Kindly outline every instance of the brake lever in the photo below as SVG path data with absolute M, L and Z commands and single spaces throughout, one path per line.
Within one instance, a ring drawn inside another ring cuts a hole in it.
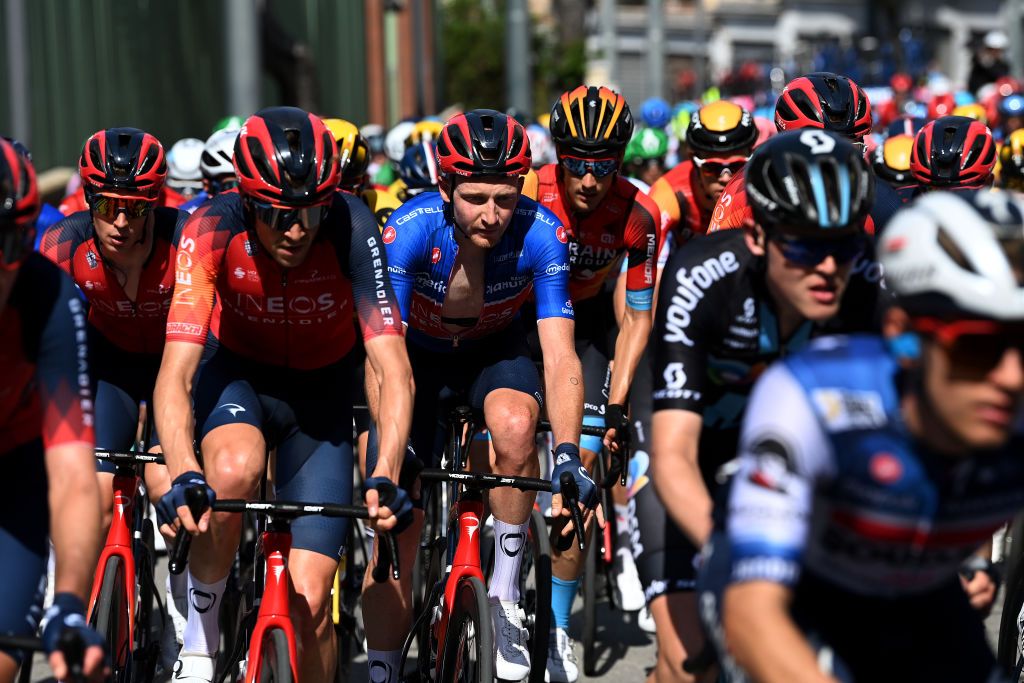
M 61 635 L 58 642 L 58 649 L 62 652 L 68 672 L 67 680 L 76 683 L 85 681 L 84 664 L 85 647 L 81 637 L 73 629 L 66 629 Z
M 174 544 L 168 563 L 168 570 L 171 574 L 178 575 L 182 573 L 187 565 L 192 535 L 181 525 L 176 533 Z M 194 520 L 198 523 L 199 518 L 209 505 L 209 500 L 204 488 L 200 486 L 191 486 L 185 490 L 186 502 Z

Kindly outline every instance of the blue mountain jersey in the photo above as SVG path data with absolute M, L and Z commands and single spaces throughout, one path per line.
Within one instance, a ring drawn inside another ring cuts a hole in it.
M 425 193 L 410 200 L 394 211 L 385 226 L 382 236 L 387 252 L 388 268 L 403 320 L 408 326 L 408 341 L 429 350 L 449 351 L 457 347 L 477 344 L 480 340 L 504 329 L 517 318 L 522 304 L 534 293 L 538 319 L 554 317 L 573 318 L 573 309 L 569 294 L 569 256 L 566 230 L 553 213 L 526 197 L 520 198 L 509 226 L 499 242 L 487 255 L 483 308 L 475 325 L 457 333 L 447 330 L 441 320 L 442 307 L 458 252 L 454 224 L 446 215 L 444 203 L 439 193 Z
M 1003 448 L 956 457 L 933 452 L 912 437 L 901 417 L 898 366 L 877 336 L 825 337 L 768 369 L 755 387 L 744 420 L 738 471 L 733 479 L 727 510 L 726 528 L 731 559 L 731 582 L 762 579 L 795 586 L 803 570 L 842 590 L 857 594 L 890 598 L 930 591 L 948 583 L 962 562 L 1024 504 L 1024 435 L 1015 434 Z

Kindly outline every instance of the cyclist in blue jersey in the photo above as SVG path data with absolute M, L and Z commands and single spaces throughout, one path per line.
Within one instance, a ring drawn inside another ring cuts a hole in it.
M 956 681 L 965 683 L 1003 680 L 987 643 L 980 614 L 993 601 L 995 590 L 988 565 L 974 556 L 1004 521 L 1024 505 L 1024 436 L 1019 419 L 1024 382 L 1024 202 L 1006 193 L 934 193 L 923 197 L 893 218 L 878 245 L 888 287 L 896 298 L 884 315 L 884 336 L 827 337 L 771 367 L 758 381 L 747 408 L 731 490 L 706 551 L 699 584 L 701 611 L 713 639 L 736 659 L 723 662 L 731 680 L 786 681 Z
M 437 140 L 437 158 L 441 172 L 440 192 L 418 195 L 392 214 L 383 231 L 391 279 L 407 330 L 407 342 L 416 388 L 411 444 L 420 463 L 431 463 L 437 423 L 450 397 L 466 401 L 485 418 L 495 456 L 495 473 L 537 477 L 539 470 L 534 434 L 543 399 L 538 371 L 532 362 L 518 316 L 521 305 L 532 293 L 536 298 L 539 335 L 543 353 L 547 409 L 555 440 L 555 483 L 563 470 L 573 472 L 587 506 L 593 509 L 596 489 L 579 462 L 579 441 L 583 402 L 582 370 L 573 345 L 573 310 L 569 294 L 569 259 L 566 230 L 550 211 L 521 195 L 523 179 L 531 161 L 527 134 L 516 120 L 493 110 L 476 110 L 450 118 Z M 496 677 L 521 681 L 531 670 L 517 582 L 534 494 L 499 488 L 489 494 L 495 534 L 495 561 L 489 591 L 495 639 Z M 397 680 L 401 643 L 409 630 L 411 578 L 403 573 L 403 586 L 365 584 L 364 600 L 376 607 L 365 615 L 370 664 L 373 671 L 389 672 L 388 680 Z M 416 550 L 423 516 L 399 537 L 403 557 Z M 410 460 L 403 469 L 402 487 L 411 489 L 416 467 Z M 557 494 L 553 503 L 554 514 L 569 516 Z M 367 469 L 375 458 L 372 434 Z M 367 382 L 371 407 L 373 382 Z

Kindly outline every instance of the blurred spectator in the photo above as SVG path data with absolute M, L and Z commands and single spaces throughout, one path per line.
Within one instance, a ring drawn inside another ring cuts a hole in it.
M 968 89 L 972 92 L 976 92 L 985 84 L 992 83 L 1009 74 L 1010 68 L 1005 58 L 1005 51 L 1009 45 L 1009 39 L 1003 31 L 993 30 L 986 34 L 979 49 L 975 53 L 972 62 L 972 66 L 968 81 Z

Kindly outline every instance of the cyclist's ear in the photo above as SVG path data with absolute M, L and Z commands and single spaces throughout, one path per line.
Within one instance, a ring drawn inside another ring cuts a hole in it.
M 451 204 L 454 189 L 454 185 L 448 176 L 441 175 L 438 179 L 438 186 L 439 192 L 444 202 L 447 204 Z
M 765 251 L 765 233 L 763 228 L 752 220 L 748 220 L 743 227 L 745 234 L 746 243 L 751 252 L 758 256 L 764 255 Z

